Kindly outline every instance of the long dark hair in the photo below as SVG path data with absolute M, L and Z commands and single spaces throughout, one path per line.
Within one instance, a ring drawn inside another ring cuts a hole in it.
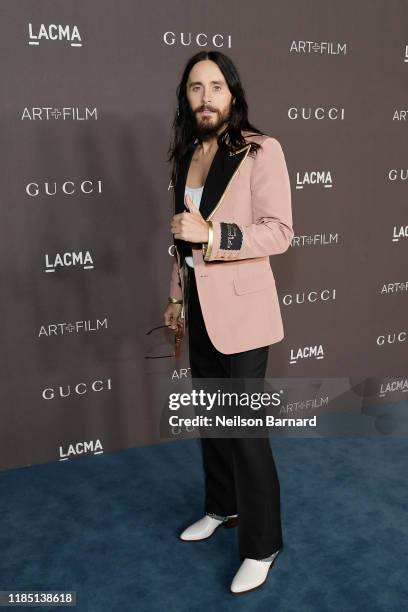
M 232 106 L 230 121 L 222 133 L 217 136 L 218 147 L 227 147 L 231 150 L 242 148 L 246 143 L 240 130 L 247 130 L 259 134 L 265 134 L 250 123 L 248 119 L 248 107 L 245 97 L 245 93 L 239 77 L 237 69 L 231 59 L 226 55 L 218 51 L 200 51 L 189 59 L 184 69 L 181 81 L 177 88 L 178 106 L 173 123 L 174 137 L 169 149 L 168 162 L 173 162 L 171 176 L 172 186 L 176 183 L 180 164 L 184 156 L 195 148 L 195 141 L 198 137 L 195 127 L 195 118 L 187 98 L 186 89 L 187 80 L 191 70 L 197 62 L 208 59 L 216 63 L 224 77 L 235 102 Z M 255 154 L 262 145 L 252 142 L 249 154 Z

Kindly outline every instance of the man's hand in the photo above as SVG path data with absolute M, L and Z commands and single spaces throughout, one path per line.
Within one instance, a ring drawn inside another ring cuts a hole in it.
M 208 231 L 209 224 L 202 216 L 188 194 L 186 194 L 185 199 L 186 205 L 190 212 L 185 212 L 173 215 L 171 222 L 171 231 L 173 234 L 175 239 L 179 239 L 193 243 L 204 243 L 208 242 Z
M 176 330 L 178 325 L 182 325 L 180 317 L 181 312 L 182 308 L 182 304 L 169 303 L 166 308 L 164 314 L 164 324 L 168 326 L 173 330 Z

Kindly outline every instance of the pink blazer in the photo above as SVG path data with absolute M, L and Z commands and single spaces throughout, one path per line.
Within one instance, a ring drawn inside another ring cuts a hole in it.
M 291 244 L 293 236 L 290 182 L 284 155 L 279 141 L 273 137 L 242 131 L 247 143 L 255 141 L 263 145 L 254 158 L 248 155 L 250 144 L 232 154 L 221 147 L 216 152 L 205 183 L 199 210 L 205 219 L 211 221 L 208 245 L 194 244 L 175 239 L 175 257 L 171 275 L 169 295 L 174 298 L 183 299 L 182 317 L 184 326 L 188 328 L 187 292 L 186 288 L 187 270 L 181 247 L 191 246 L 198 294 L 206 328 L 213 345 L 222 353 L 230 354 L 268 345 L 278 342 L 284 338 L 283 325 L 275 280 L 271 266 L 269 256 L 285 252 Z M 192 154 L 187 156 L 174 189 L 174 213 L 187 210 L 184 203 L 184 191 Z

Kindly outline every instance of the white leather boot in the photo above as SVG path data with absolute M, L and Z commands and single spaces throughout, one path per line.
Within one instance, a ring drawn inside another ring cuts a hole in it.
M 232 515 L 225 518 L 215 518 L 206 514 L 206 515 L 185 529 L 180 535 L 180 539 L 184 541 L 199 541 L 207 539 L 211 537 L 216 529 L 221 525 L 227 528 L 235 527 L 238 523 L 238 515 Z
M 230 589 L 233 594 L 239 594 L 254 590 L 263 585 L 267 578 L 268 572 L 280 550 L 271 555 L 271 560 L 268 561 L 245 558 L 241 565 L 232 582 Z

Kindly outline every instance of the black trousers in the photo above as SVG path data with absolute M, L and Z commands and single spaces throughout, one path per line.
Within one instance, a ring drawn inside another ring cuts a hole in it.
M 279 480 L 268 437 L 258 438 L 211 438 L 200 437 L 205 480 L 205 489 L 204 512 L 222 517 L 238 514 L 238 538 L 240 558 L 265 559 L 283 546 L 281 524 Z M 223 354 L 214 347 L 207 333 L 198 297 L 194 271 L 188 266 L 188 321 L 190 365 L 192 378 L 265 378 L 269 346 L 232 354 Z M 225 316 L 228 316 L 227 304 Z M 249 321 L 252 313 L 248 313 Z

